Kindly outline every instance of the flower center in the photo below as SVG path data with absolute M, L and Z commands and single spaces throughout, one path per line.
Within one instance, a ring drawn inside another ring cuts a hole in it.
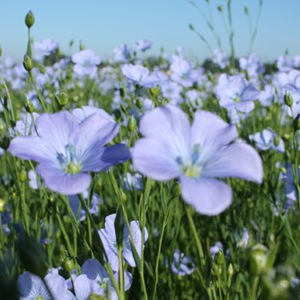
M 39 295 L 40 296 L 35 297 L 34 300 L 45 300 L 43 296 Z
M 189 160 L 187 162 L 183 162 L 181 157 L 178 157 L 176 161 L 181 167 L 181 169 L 184 175 L 188 177 L 200 177 L 202 172 L 203 166 L 199 161 L 200 156 L 201 148 L 200 144 L 195 144 L 197 145 L 194 145 L 192 153 Z
M 65 155 L 61 153 L 59 153 L 57 154 L 57 158 L 59 161 L 63 170 L 67 173 L 71 174 L 75 174 L 79 173 L 82 167 L 76 155 L 75 150 L 73 145 L 69 144 L 67 144 L 65 148 Z
M 233 98 L 233 101 L 237 103 L 239 103 L 241 100 L 242 99 L 238 96 L 237 96 Z

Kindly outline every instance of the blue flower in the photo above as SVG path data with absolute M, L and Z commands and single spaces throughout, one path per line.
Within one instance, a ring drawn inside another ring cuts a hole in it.
M 57 192 L 68 195 L 80 193 L 88 188 L 91 180 L 91 175 L 87 172 L 96 172 L 101 171 L 117 163 L 126 161 L 130 156 L 129 150 L 125 145 L 121 144 L 105 147 L 103 146 L 112 141 L 118 131 L 118 124 L 103 117 L 97 113 L 91 115 L 80 122 L 74 115 L 67 111 L 63 111 L 53 114 L 42 114 L 35 120 L 39 136 L 19 136 L 13 139 L 8 150 L 13 155 L 28 160 L 33 160 L 39 163 L 35 171 L 42 177 L 45 186 Z
M 231 189 L 226 183 L 215 178 L 221 178 L 236 177 L 261 183 L 263 176 L 262 161 L 254 148 L 242 142 L 234 142 L 238 134 L 235 126 L 227 124 L 218 116 L 206 111 L 196 111 L 192 126 L 190 126 L 189 119 L 181 109 L 175 106 L 167 105 L 155 109 L 144 115 L 140 122 L 140 132 L 146 137 L 137 141 L 132 150 L 134 168 L 144 174 L 156 180 L 168 180 L 179 177 L 181 185 L 181 192 L 183 199 L 194 207 L 197 212 L 209 215 L 217 215 L 230 205 L 232 197 Z
M 100 236 L 108 258 L 109 262 L 111 265 L 112 270 L 117 271 L 119 270 L 119 266 L 117 246 L 116 235 L 114 223 L 115 222 L 116 214 L 111 214 L 105 218 L 105 229 L 101 229 L 98 231 Z M 125 226 L 123 234 L 124 244 L 123 253 L 124 261 L 125 259 L 132 268 L 136 266 L 131 247 L 130 240 L 130 235 L 127 226 Z M 132 221 L 129 225 L 133 240 L 133 244 L 134 244 L 138 254 L 141 258 L 142 247 L 141 249 L 142 241 L 142 234 L 139 225 L 139 221 Z M 144 243 L 148 238 L 148 233 L 146 227 L 144 230 Z
M 48 56 L 57 49 L 58 45 L 59 44 L 50 39 L 47 39 L 40 43 L 36 42 L 35 44 L 34 42 L 34 46 L 36 50 L 37 50 L 45 56 Z

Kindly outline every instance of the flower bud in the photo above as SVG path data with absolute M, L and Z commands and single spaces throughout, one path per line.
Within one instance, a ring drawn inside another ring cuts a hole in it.
M 73 260 L 68 258 L 64 260 L 63 265 L 63 266 L 66 271 L 70 272 L 74 269 L 75 265 Z
M 250 270 L 251 274 L 255 275 L 259 275 L 264 274 L 267 270 L 267 256 L 268 258 L 267 251 L 268 251 L 266 247 L 261 244 L 255 244 L 250 250 Z
M 194 31 L 194 26 L 191 24 L 189 24 L 189 29 L 192 31 Z
M 24 56 L 23 65 L 26 71 L 30 72 L 33 68 L 33 64 L 31 58 L 27 55 Z
M 124 99 L 126 95 L 126 87 L 124 86 L 122 86 L 119 91 L 120 93 L 121 98 Z
M 27 13 L 27 14 L 25 18 L 25 23 L 28 28 L 32 27 L 34 23 L 35 19 L 34 20 L 34 16 L 31 10 Z
M 219 12 L 222 12 L 223 10 L 223 6 L 221 5 L 220 4 L 217 8 Z
M 294 130 L 295 132 L 299 130 L 300 128 L 300 114 L 298 114 L 293 123 Z
M 79 45 L 80 51 L 81 51 L 85 50 L 85 46 L 80 42 L 80 47 Z
M 124 236 L 123 236 L 125 224 L 125 219 L 124 217 L 121 209 L 119 209 L 116 216 L 114 223 L 115 230 L 116 236 L 117 247 L 120 248 L 124 247 L 123 246 L 123 240 Z
M 233 276 L 234 272 L 233 265 L 230 263 L 228 267 L 228 274 L 231 278 Z
M 275 136 L 274 139 L 274 146 L 277 147 L 279 146 L 280 142 L 280 138 L 277 136 Z
M 134 116 L 131 116 L 128 123 L 128 128 L 130 132 L 132 132 L 136 129 L 137 125 L 137 124 L 136 120 Z
M 284 96 L 284 101 L 287 106 L 292 107 L 293 103 L 293 99 L 291 95 L 287 92 L 286 92 Z
M 55 97 L 57 101 L 61 106 L 66 106 L 64 105 L 68 104 L 68 98 L 66 94 L 64 93 L 60 93 L 60 94 L 55 96 Z
M 4 212 L 6 208 L 6 204 L 5 200 L 1 199 L 0 200 L 0 213 Z
M 249 15 L 249 10 L 247 5 L 244 6 L 244 11 L 247 16 Z
M 34 107 L 32 101 L 28 99 L 26 99 L 24 105 L 26 111 L 30 113 L 32 113 L 34 111 Z
M 27 178 L 27 172 L 25 170 L 21 170 L 20 173 L 20 181 L 22 182 L 26 182 Z
M 158 97 L 160 93 L 160 87 L 158 86 L 154 86 L 156 87 L 151 88 L 151 93 L 154 97 Z
M 136 101 L 136 106 L 140 109 L 144 108 L 143 107 L 143 104 L 141 99 L 138 98 Z
M 225 259 L 224 258 L 223 250 L 221 248 L 217 253 L 215 257 L 215 261 L 218 265 L 222 265 L 223 264 Z

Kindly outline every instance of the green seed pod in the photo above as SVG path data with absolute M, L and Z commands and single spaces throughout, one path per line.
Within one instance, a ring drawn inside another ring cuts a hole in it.
M 1 119 L 0 121 L 0 132 L 3 133 L 4 132 L 6 127 L 5 128 L 5 124 Z
M 21 170 L 20 173 L 20 181 L 22 182 L 26 182 L 27 178 L 27 172 L 25 170 Z
M 60 93 L 59 96 L 56 96 L 57 98 L 58 103 L 62 106 L 66 106 L 64 105 L 68 104 L 68 96 L 64 93 Z
M 136 129 L 137 125 L 137 122 L 134 116 L 131 116 L 128 123 L 128 128 L 130 132 L 132 132 Z
M 291 95 L 289 93 L 285 93 L 284 97 L 284 101 L 287 106 L 292 107 L 293 103 L 293 99 Z
M 244 6 L 244 11 L 247 16 L 249 15 L 249 9 L 247 5 Z
M 141 99 L 138 98 L 136 101 L 136 106 L 140 109 L 144 108 L 143 107 L 143 104 Z
M 221 5 L 220 4 L 217 8 L 219 12 L 222 12 L 223 10 L 223 6 Z
M 31 10 L 30 10 L 27 14 L 25 18 L 25 23 L 28 28 L 32 27 L 34 23 L 35 19 L 33 14 Z

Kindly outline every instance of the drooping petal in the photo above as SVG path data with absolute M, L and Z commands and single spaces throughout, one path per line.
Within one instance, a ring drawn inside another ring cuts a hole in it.
M 148 138 L 153 138 L 161 142 L 168 150 L 170 156 L 175 157 L 188 157 L 190 150 L 190 124 L 187 115 L 179 108 L 173 105 L 165 105 L 167 106 L 162 106 L 145 114 L 143 118 L 141 119 L 139 128 L 141 133 Z
M 172 179 L 179 176 L 181 172 L 179 166 L 176 162 L 176 157 L 173 157 L 170 149 L 172 145 L 165 145 L 153 138 L 145 138 L 137 141 L 132 149 L 131 149 L 134 168 L 144 174 L 156 180 L 167 180 Z
M 44 181 L 45 186 L 51 189 L 56 192 L 67 195 L 71 195 L 80 193 L 85 191 L 89 187 L 91 180 L 91 176 L 87 173 L 81 173 L 73 174 L 65 173 L 63 170 L 55 168 L 51 164 L 47 163 L 41 163 L 36 169 L 37 173 L 41 176 Z
M 237 142 L 232 144 L 215 154 L 215 156 L 208 162 L 203 171 L 204 176 L 225 178 L 230 177 L 235 177 L 257 182 L 261 184 L 263 177 L 263 170 L 261 158 L 257 152 L 253 147 L 248 145 L 243 142 Z
M 231 202 L 232 196 L 231 188 L 225 183 L 221 181 L 211 178 L 191 178 L 180 176 L 181 188 L 181 193 L 183 198 L 188 204 L 192 205 L 197 212 L 202 214 L 209 215 L 216 215 L 222 212 L 229 206 Z

